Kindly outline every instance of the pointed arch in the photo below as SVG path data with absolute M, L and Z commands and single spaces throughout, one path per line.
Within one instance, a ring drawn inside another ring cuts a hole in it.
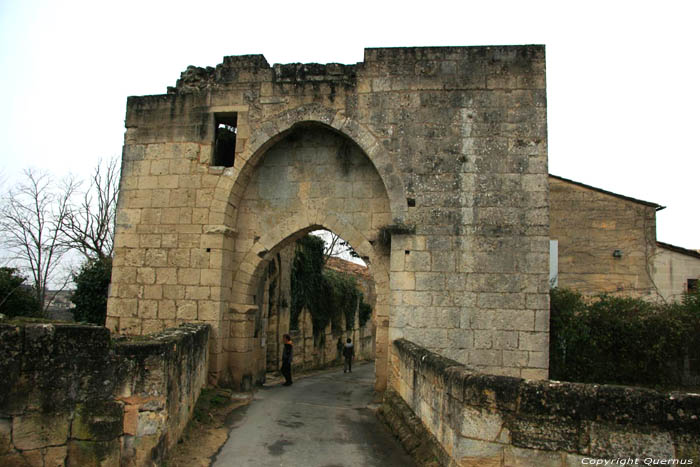
M 233 168 L 229 169 L 220 177 L 215 190 L 210 211 L 209 223 L 213 225 L 230 226 L 234 225 L 241 196 L 255 168 L 268 149 L 287 135 L 295 127 L 301 124 L 312 124 L 329 129 L 351 140 L 360 148 L 373 164 L 383 182 L 389 201 L 393 223 L 404 223 L 408 211 L 405 188 L 400 172 L 381 142 L 364 126 L 352 118 L 345 115 L 343 111 L 327 108 L 317 104 L 309 104 L 283 112 L 262 122 L 251 135 L 243 151 L 238 154 Z
M 245 255 L 234 276 L 232 293 L 234 302 L 241 304 L 254 305 L 253 296 L 264 265 L 281 249 L 311 231 L 321 229 L 328 229 L 339 235 L 351 245 L 362 256 L 368 258 L 370 271 L 375 281 L 377 290 L 378 304 L 385 303 L 388 296 L 389 275 L 385 265 L 380 259 L 367 238 L 349 222 L 335 214 L 322 213 L 317 210 L 307 208 L 301 214 L 288 218 L 273 231 L 269 232 L 254 243 Z

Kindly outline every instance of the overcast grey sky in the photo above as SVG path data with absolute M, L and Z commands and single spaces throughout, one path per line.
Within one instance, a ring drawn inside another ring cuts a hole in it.
M 658 214 L 658 239 L 689 248 L 700 248 L 700 150 L 697 142 L 700 102 L 697 2 L 592 1 L 582 2 L 493 1 L 417 2 L 362 1 L 346 2 L 215 2 L 139 1 L 101 2 L 0 0 L 0 142 L 0 183 L 11 183 L 23 169 L 32 166 L 63 174 L 70 170 L 79 175 L 88 175 L 99 158 L 121 153 L 126 96 L 165 93 L 188 65 L 215 66 L 226 55 L 262 53 L 270 63 L 309 62 L 362 62 L 364 47 L 526 44 L 546 44 L 550 173 L 669 207 Z

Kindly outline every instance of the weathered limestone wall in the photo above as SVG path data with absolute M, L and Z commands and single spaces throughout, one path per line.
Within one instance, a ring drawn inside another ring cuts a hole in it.
M 206 381 L 208 327 L 203 325 L 189 325 L 137 340 L 110 340 L 110 331 L 101 327 L 72 324 L 30 324 L 22 325 L 0 324 L 0 465 L 63 466 L 149 466 L 160 461 L 168 450 L 176 443 L 190 418 L 199 393 Z
M 548 306 L 548 207 L 545 63 L 543 46 L 366 49 L 364 61 L 355 65 L 286 64 L 270 67 L 262 55 L 227 57 L 215 68 L 188 68 L 167 95 L 134 97 L 128 100 L 112 286 L 106 326 L 122 334 L 144 334 L 183 322 L 204 322 L 212 325 L 210 379 L 238 387 L 258 374 L 265 354 L 254 333 L 261 310 L 257 290 L 267 264 L 282 247 L 310 230 L 325 227 L 340 235 L 368 260 L 377 288 L 376 327 L 377 389 L 385 388 L 390 340 L 404 336 L 458 360 L 494 372 L 518 376 L 547 377 Z M 235 114 L 237 119 L 235 159 L 231 168 L 211 166 L 216 120 Z
M 681 299 L 683 294 L 687 292 L 688 279 L 700 279 L 700 254 L 688 251 L 679 253 L 678 248 L 671 249 L 669 246 L 657 245 L 656 253 L 653 260 L 653 275 L 654 281 L 662 297 L 668 301 L 677 301 Z
M 385 419 L 394 424 L 400 424 L 414 413 L 421 422 L 412 426 L 393 426 L 404 438 L 416 447 L 415 435 L 406 435 L 406 431 L 417 432 L 423 429 L 424 444 L 443 465 L 476 466 L 551 466 L 604 465 L 605 460 L 637 458 L 637 465 L 644 465 L 644 459 L 665 460 L 675 459 L 687 465 L 700 463 L 700 394 L 664 394 L 640 388 L 531 380 L 483 374 L 449 359 L 444 358 L 406 340 L 394 341 L 395 352 L 391 364 L 392 374 L 389 394 L 385 399 Z M 410 409 L 408 417 L 404 416 L 406 404 Z
M 373 360 L 375 355 L 375 337 L 373 320 L 368 320 L 363 327 L 359 323 L 359 304 L 355 314 L 353 330 L 346 330 L 346 323 L 344 315 L 339 327 L 344 331 L 333 330 L 331 324 L 326 327 L 323 337 L 314 337 L 311 315 L 305 308 L 299 318 L 298 329 L 290 330 L 291 277 L 291 269 L 296 250 L 296 244 L 290 244 L 280 251 L 274 267 L 265 282 L 266 290 L 275 289 L 276 296 L 266 296 L 262 303 L 263 310 L 279 310 L 267 314 L 267 372 L 280 370 L 283 347 L 283 334 L 290 334 L 294 343 L 294 359 L 293 366 L 297 369 L 313 369 L 341 363 L 341 351 L 338 343 L 340 339 L 344 345 L 346 338 L 351 338 L 355 346 L 356 360 Z M 339 258 L 329 257 L 324 268 L 353 276 L 357 287 L 363 293 L 363 300 L 374 310 L 376 306 L 375 284 L 366 268 Z M 280 302 L 285 303 L 284 307 L 274 305 Z
M 654 298 L 656 294 L 651 279 L 656 243 L 655 204 L 630 200 L 555 177 L 550 177 L 550 238 L 559 241 L 559 266 L 558 285 L 591 295 L 605 293 Z M 622 254 L 620 258 L 612 256 L 615 250 L 620 250 Z
M 364 326 L 360 327 L 358 317 L 355 318 L 355 325 L 353 329 L 340 332 L 334 332 L 330 323 L 326 328 L 323 337 L 313 335 L 313 326 L 310 313 L 304 308 L 299 318 L 299 329 L 290 331 L 291 338 L 295 344 L 294 351 L 293 367 L 299 369 L 310 369 L 321 368 L 336 364 L 342 364 L 343 360 L 342 353 L 342 347 L 345 343 L 347 338 L 351 338 L 355 348 L 355 360 L 374 360 L 374 341 L 373 324 L 369 320 Z M 341 327 L 345 330 L 345 320 L 343 316 Z

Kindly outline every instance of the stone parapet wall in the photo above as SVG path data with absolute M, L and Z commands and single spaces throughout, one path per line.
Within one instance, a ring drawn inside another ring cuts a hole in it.
M 424 429 L 440 443 L 436 455 L 443 465 L 478 466 L 522 465 L 527 466 L 579 466 L 586 462 L 626 458 L 639 459 L 638 465 L 643 465 L 644 459 L 663 460 L 673 459 L 699 464 L 700 457 L 700 395 L 675 393 L 665 394 L 641 388 L 534 380 L 484 374 L 402 339 L 393 342 L 390 388 L 397 393 L 421 421 Z M 389 398 L 388 413 L 396 413 L 398 403 Z
M 102 327 L 73 324 L 10 324 L 0 323 L 0 465 L 61 466 L 141 466 L 157 464 L 178 440 L 190 418 L 201 389 L 206 382 L 209 327 L 201 324 L 188 325 L 135 339 L 111 339 L 109 330 Z

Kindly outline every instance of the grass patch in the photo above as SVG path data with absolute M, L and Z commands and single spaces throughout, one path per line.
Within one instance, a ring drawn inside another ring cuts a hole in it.
M 214 417 L 213 413 L 226 406 L 231 402 L 232 391 L 224 388 L 204 388 L 201 393 L 194 409 L 193 418 L 196 421 L 200 423 L 211 423 L 214 421 Z

